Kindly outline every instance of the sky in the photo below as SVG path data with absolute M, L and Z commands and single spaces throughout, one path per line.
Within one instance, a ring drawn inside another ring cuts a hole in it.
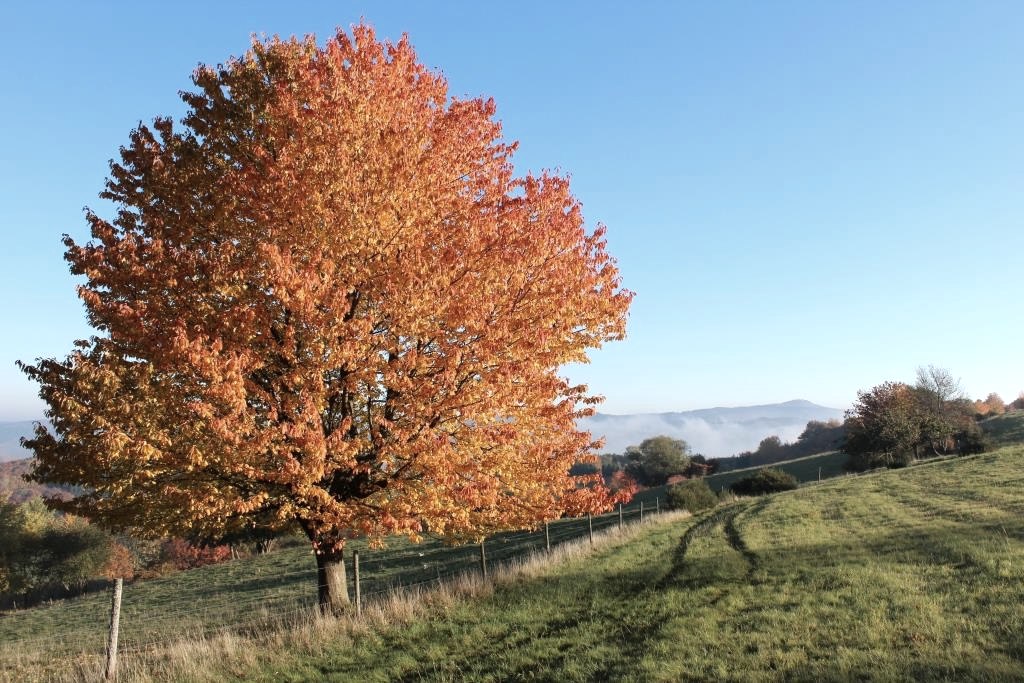
M 973 399 L 996 391 L 1009 401 L 1024 389 L 1024 325 L 1019 296 L 1024 237 L 1024 87 L 1024 2 L 532 2 L 514 3 L 465 2 L 401 3 L 3 3 L 0 72 L 4 89 L 0 117 L 0 320 L 0 420 L 36 419 L 44 414 L 34 386 L 15 367 L 16 360 L 66 356 L 74 340 L 91 334 L 62 254 L 61 234 L 88 241 L 83 206 L 111 217 L 112 207 L 98 199 L 112 159 L 138 122 L 186 111 L 178 96 L 199 63 L 215 64 L 245 51 L 252 35 L 317 35 L 322 39 L 365 18 L 386 39 L 408 34 L 423 64 L 446 75 L 452 95 L 494 97 L 506 139 L 520 141 L 516 170 L 567 172 L 589 225 L 604 223 L 626 287 L 635 292 L 627 338 L 592 353 L 590 365 L 566 367 L 564 373 L 606 397 L 601 412 L 633 413 L 772 403 L 799 398 L 842 409 L 852 404 L 858 392 L 890 379 L 912 382 L 918 365 L 947 367 Z

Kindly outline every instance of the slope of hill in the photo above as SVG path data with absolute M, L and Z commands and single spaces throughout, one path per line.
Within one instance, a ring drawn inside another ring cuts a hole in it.
M 998 446 L 1024 442 L 1024 410 L 1016 410 L 981 421 L 980 426 L 992 443 Z
M 1024 495 L 1015 481 L 1024 475 L 1024 447 L 997 453 L 854 478 L 721 508 L 694 524 L 658 525 L 631 543 L 568 564 L 538 580 L 498 588 L 492 598 L 439 608 L 432 618 L 352 638 L 349 642 L 305 655 L 278 651 L 248 677 L 269 681 L 285 673 L 295 679 L 468 680 L 798 680 L 1020 680 L 1024 674 L 1020 605 L 1024 603 Z
M 264 625 L 197 645 L 181 644 L 124 653 L 125 680 L 699 680 L 1019 680 L 1022 674 L 1024 573 L 1024 445 L 991 453 L 832 481 L 788 493 L 725 505 L 702 517 L 641 527 L 640 535 L 598 546 L 592 553 L 539 571 L 538 579 L 500 583 L 478 600 L 439 595 L 390 616 L 374 612 L 363 622 L 314 622 L 307 628 L 284 632 L 273 625 L 273 606 Z M 282 561 L 291 551 L 187 573 L 126 589 L 122 628 L 139 623 L 166 629 L 168 641 L 182 636 L 185 619 L 209 634 L 217 630 L 201 623 L 239 605 L 258 618 L 263 594 L 296 580 Z M 0 641 L 18 649 L 0 657 L 0 680 L 32 680 L 15 666 L 30 658 L 30 645 L 43 644 L 37 661 L 60 665 L 52 644 L 95 641 L 95 667 L 101 659 L 105 602 L 100 596 L 6 615 L 0 622 Z M 84 657 L 67 662 L 68 681 L 82 675 Z M 417 564 L 416 549 L 403 545 L 396 561 Z M 153 602 L 142 602 L 143 589 L 154 592 Z
M 622 453 L 629 446 L 638 444 L 647 437 L 665 435 L 686 440 L 695 451 L 710 457 L 725 457 L 747 450 L 754 450 L 763 438 L 776 434 L 785 442 L 795 441 L 810 420 L 842 419 L 844 411 L 817 405 L 803 400 L 794 400 L 785 403 L 756 406 L 706 409 L 680 412 L 622 415 L 598 414 L 580 421 L 580 427 L 589 430 L 594 437 L 606 438 L 605 452 Z
M 5 462 L 0 462 L 0 495 L 7 495 L 12 502 L 20 503 L 34 497 L 58 497 L 69 498 L 72 494 L 72 489 L 39 484 L 25 481 L 23 475 L 27 474 L 31 468 L 31 459 L 22 459 Z

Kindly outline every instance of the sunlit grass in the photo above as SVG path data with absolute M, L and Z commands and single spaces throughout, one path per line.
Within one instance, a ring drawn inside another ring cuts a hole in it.
M 124 680 L 392 681 L 605 680 L 648 681 L 709 680 L 1022 680 L 1024 672 L 1024 446 L 978 456 L 932 462 L 906 469 L 843 478 L 769 497 L 742 500 L 693 519 L 660 520 L 590 546 L 585 543 L 550 560 L 496 574 L 494 583 L 482 583 L 474 575 L 394 595 L 378 603 L 361 619 L 305 619 L 252 632 L 219 633 L 125 656 Z M 93 673 L 99 663 L 82 662 Z
M 1024 447 L 987 455 L 840 480 L 715 511 L 713 520 L 682 545 L 689 523 L 653 528 L 630 542 L 569 563 L 536 580 L 504 586 L 484 600 L 456 604 L 404 628 L 372 632 L 314 656 L 291 656 L 246 675 L 265 680 L 548 680 L 1018 680 L 1024 677 L 1024 490 Z

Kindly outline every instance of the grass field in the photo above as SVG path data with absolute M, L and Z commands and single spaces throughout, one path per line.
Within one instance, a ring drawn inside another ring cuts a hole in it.
M 1024 671 L 1024 447 L 974 457 L 932 463 L 909 469 L 843 479 L 792 492 L 720 508 L 698 522 L 656 527 L 631 542 L 573 562 L 540 579 L 504 587 L 486 600 L 462 604 L 406 627 L 366 633 L 352 642 L 311 655 L 276 656 L 248 675 L 260 680 L 565 680 L 1022 680 Z
M 993 444 L 1000 446 L 1024 442 L 1024 410 L 1018 410 L 984 420 L 979 424 Z
M 792 475 L 801 483 L 806 483 L 823 479 L 827 479 L 843 475 L 847 473 L 844 468 L 847 458 L 846 454 L 836 451 L 832 451 L 767 465 L 734 470 L 709 476 L 704 479 L 712 490 L 717 492 L 723 489 L 727 489 L 735 482 L 751 475 L 762 469 L 768 467 L 782 470 Z
M 278 621 L 304 617 L 314 605 L 316 594 L 316 569 L 308 544 L 296 539 L 280 550 L 266 555 L 196 569 L 162 578 L 124 586 L 120 641 L 123 652 L 142 652 L 181 637 L 202 637 L 224 632 L 249 633 L 276 626 Z M 0 613 L 0 681 L 6 675 L 21 681 L 25 666 L 36 667 L 41 677 L 65 669 L 68 661 L 98 661 L 104 651 L 109 615 L 109 595 L 106 591 L 26 610 Z M 351 541 L 347 549 L 360 552 L 362 595 L 367 599 L 384 596 L 398 588 L 433 585 L 467 571 L 478 571 L 479 547 L 475 545 L 451 547 L 433 539 L 416 544 L 400 538 L 391 540 L 385 550 L 370 550 L 363 541 Z M 501 534 L 486 541 L 488 564 L 494 566 L 546 548 L 545 533 L 541 530 Z M 553 547 L 589 534 L 586 518 L 553 521 L 548 528 Z M 596 532 L 618 525 L 618 513 L 595 517 L 592 523 Z M 623 523 L 637 522 L 640 512 L 639 502 L 624 507 Z M 657 504 L 654 495 L 645 507 L 652 512 Z
M 385 619 L 299 640 L 280 629 L 280 616 L 304 617 L 315 593 L 312 559 L 304 546 L 126 587 L 122 620 L 123 660 L 130 665 L 128 680 L 352 680 L 539 680 L 847 680 L 851 679 L 1024 680 L 1024 445 L 978 456 L 928 463 L 904 470 L 841 478 L 773 497 L 739 501 L 696 520 L 646 526 L 637 538 L 600 545 L 593 553 L 544 570 L 531 580 L 503 581 L 483 600 L 450 599 L 412 611 L 406 619 Z M 75 670 L 95 671 L 102 655 L 108 611 L 107 595 L 94 595 L 0 616 L 0 680 L 75 679 Z M 364 593 L 380 595 L 396 584 L 431 589 L 458 572 L 476 569 L 478 548 L 396 542 L 383 552 L 361 549 Z M 497 563 L 543 548 L 543 533 L 520 533 L 489 540 L 488 557 Z M 550 526 L 554 544 L 586 533 L 586 520 L 563 520 Z M 180 639 L 189 641 L 171 662 L 164 644 Z M 596 530 L 617 526 L 615 514 L 594 520 Z M 794 461 L 817 476 L 815 456 Z M 643 493 L 648 511 L 663 494 L 654 490 Z M 636 505 L 625 518 L 636 520 Z

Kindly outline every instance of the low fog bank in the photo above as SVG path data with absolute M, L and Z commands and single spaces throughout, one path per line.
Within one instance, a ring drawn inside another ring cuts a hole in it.
M 603 437 L 607 440 L 601 452 L 619 453 L 651 436 L 663 435 L 684 439 L 694 451 L 709 457 L 728 457 L 744 451 L 755 450 L 763 438 L 776 434 L 785 442 L 794 442 L 811 420 L 843 419 L 843 411 L 799 400 L 780 404 L 731 408 L 719 408 L 671 413 L 620 415 L 598 414 L 580 421 L 580 427 L 589 431 L 595 438 Z

